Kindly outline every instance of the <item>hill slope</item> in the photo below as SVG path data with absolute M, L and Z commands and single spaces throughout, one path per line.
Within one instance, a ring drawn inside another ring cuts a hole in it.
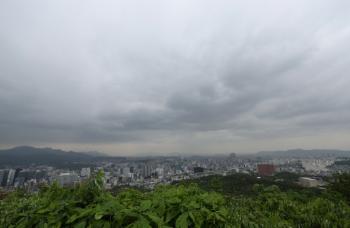
M 313 158 L 332 157 L 350 157 L 350 151 L 337 150 L 333 150 L 329 149 L 330 150 L 320 149 L 307 150 L 299 149 L 292 149 L 294 150 L 276 151 L 265 151 L 259 152 L 255 155 L 262 157 L 268 157 L 289 158 Z
M 55 149 L 49 148 L 38 148 L 26 146 L 22 146 L 4 150 L 0 150 L 0 165 L 18 165 L 41 164 L 45 164 L 52 165 L 66 163 L 80 162 L 84 162 L 93 161 L 94 157 L 83 153 L 73 152 L 66 152 L 62 150 Z

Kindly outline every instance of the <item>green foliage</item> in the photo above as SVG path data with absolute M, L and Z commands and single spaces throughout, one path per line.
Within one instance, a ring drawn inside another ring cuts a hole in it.
M 339 193 L 344 197 L 345 197 L 348 202 L 350 203 L 350 174 L 348 173 L 345 173 L 341 174 L 337 174 L 333 176 L 333 180 L 330 185 L 329 188 L 331 190 Z
M 161 186 L 152 192 L 144 193 L 134 190 L 126 190 L 114 196 L 102 189 L 102 177 L 100 173 L 96 178 L 89 181 L 74 188 L 63 188 L 55 184 L 46 189 L 43 189 L 39 194 L 26 197 L 15 193 L 0 202 L 0 227 L 120 227 L 176 227 L 180 228 L 189 227 L 223 227 L 227 224 L 228 210 L 225 206 L 225 200 L 223 196 L 216 193 L 209 193 L 204 191 L 193 185 L 188 187 L 181 186 L 177 187 L 173 186 Z
M 350 227 L 350 207 L 346 202 L 337 197 L 328 194 L 310 196 L 301 192 L 291 191 L 281 191 L 279 187 L 272 185 L 268 187 L 257 184 L 252 187 L 252 196 L 224 196 L 220 193 L 204 191 L 195 184 L 172 186 L 159 186 L 152 192 L 142 192 L 132 189 L 128 189 L 118 193 L 114 196 L 103 189 L 103 176 L 101 172 L 96 178 L 73 188 L 63 188 L 55 184 L 47 188 L 43 188 L 39 194 L 27 195 L 22 192 L 15 192 L 0 200 L 0 227 L 72 227 L 76 228 L 95 227 L 107 228 L 112 227 L 129 227 L 136 228 L 171 227 L 182 228 L 193 227 L 197 228 L 202 227 Z M 214 187 L 224 187 L 216 181 L 212 182 Z
M 292 190 L 298 192 L 307 191 L 313 195 L 319 192 L 317 189 L 306 189 L 296 184 L 299 176 L 295 174 L 289 173 L 280 173 L 274 176 L 270 177 L 257 178 L 257 176 L 246 174 L 239 173 L 226 176 L 209 176 L 197 179 L 183 181 L 179 184 L 187 184 L 196 183 L 202 188 L 208 191 L 215 191 L 223 193 L 225 195 L 235 196 L 242 195 L 246 197 L 251 197 L 255 195 L 253 188 L 255 184 L 259 184 L 265 187 L 273 185 L 277 185 L 281 190 L 285 191 Z
M 219 192 L 222 191 L 223 187 L 223 183 L 221 179 L 220 181 L 220 178 L 216 176 L 214 176 L 214 177 L 210 179 L 209 184 L 210 188 L 215 191 Z
M 344 201 L 332 199 L 335 201 L 330 200 L 326 195 L 321 197 L 317 196 L 306 199 L 303 197 L 301 193 L 291 192 L 283 192 L 276 186 L 271 186 L 267 188 L 263 188 L 260 186 L 256 186 L 253 188 L 257 191 L 257 196 L 253 198 L 242 197 L 233 199 L 231 202 L 231 221 L 236 221 L 236 224 L 245 227 L 340 227 L 350 227 L 350 207 Z

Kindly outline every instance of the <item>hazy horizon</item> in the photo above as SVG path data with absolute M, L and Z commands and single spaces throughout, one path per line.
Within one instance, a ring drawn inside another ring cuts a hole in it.
M 194 153 L 182 151 L 167 153 L 168 154 L 160 153 L 137 153 L 133 154 L 123 153 L 119 151 L 121 153 L 111 153 L 103 151 L 95 151 L 89 150 L 77 151 L 69 149 L 51 147 L 49 146 L 44 147 L 44 146 L 20 145 L 15 146 L 0 148 L 0 152 L 9 150 L 26 148 L 35 149 L 42 150 L 40 149 L 60 150 L 64 152 L 72 152 L 88 154 L 94 156 L 114 156 L 119 157 L 117 156 L 124 157 L 156 157 L 160 156 L 167 157 L 167 156 L 172 157 L 172 156 L 179 157 L 206 156 L 219 156 L 217 157 L 225 156 L 229 156 L 232 154 L 239 156 L 253 156 L 257 155 L 261 153 L 277 153 L 276 155 L 285 152 L 301 151 L 305 152 L 309 152 L 316 151 L 321 153 L 325 151 L 340 152 L 350 152 L 350 150 L 342 150 L 334 148 L 323 149 L 315 148 L 309 149 L 297 148 L 293 148 L 278 150 L 268 150 L 252 151 L 243 153 L 239 151 L 228 151 L 220 153 Z
M 345 0 L 335 1 L 318 0 L 302 1 L 184 1 L 73 1 L 63 0 L 58 2 L 36 1 L 1 1 L 0 6 L 0 126 L 0 149 L 21 145 L 28 145 L 78 151 L 98 151 L 114 155 L 169 155 L 175 153 L 199 154 L 252 153 L 260 151 L 285 150 L 293 148 L 350 150 L 350 51 L 350 2 Z

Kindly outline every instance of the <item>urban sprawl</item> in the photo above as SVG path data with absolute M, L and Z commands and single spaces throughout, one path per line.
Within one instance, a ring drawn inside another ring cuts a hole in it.
M 225 176 L 235 173 L 244 173 L 254 175 L 258 178 L 265 176 L 270 176 L 280 172 L 287 172 L 300 174 L 299 183 L 307 187 L 318 187 L 324 184 L 323 178 L 338 172 L 346 172 L 350 171 L 349 165 L 337 165 L 346 158 L 329 157 L 325 158 L 266 158 L 237 156 L 233 153 L 228 156 L 207 157 L 203 156 L 181 157 L 128 158 L 122 159 L 118 161 L 108 161 L 108 159 L 89 164 L 84 167 L 77 168 L 76 164 L 71 167 L 61 168 L 45 165 L 37 165 L 33 164 L 26 167 L 5 167 L 0 170 L 0 181 L 1 189 L 5 191 L 11 191 L 17 188 L 22 188 L 31 192 L 35 192 L 39 190 L 40 186 L 56 182 L 62 186 L 71 186 L 81 183 L 100 171 L 104 173 L 105 188 L 110 189 L 120 186 L 131 186 L 143 188 L 152 189 L 158 184 L 170 184 L 177 181 L 199 178 L 204 176 L 215 175 L 221 175 Z

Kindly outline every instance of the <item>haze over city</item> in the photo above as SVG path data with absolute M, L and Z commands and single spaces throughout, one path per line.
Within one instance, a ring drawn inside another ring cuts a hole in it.
M 0 8 L 0 149 L 21 145 L 58 148 L 67 150 L 84 151 L 96 150 L 114 155 L 147 155 L 244 153 L 295 148 L 313 149 L 350 149 L 350 51 L 350 26 L 349 1 L 276 1 L 66 1 L 1 1 Z

